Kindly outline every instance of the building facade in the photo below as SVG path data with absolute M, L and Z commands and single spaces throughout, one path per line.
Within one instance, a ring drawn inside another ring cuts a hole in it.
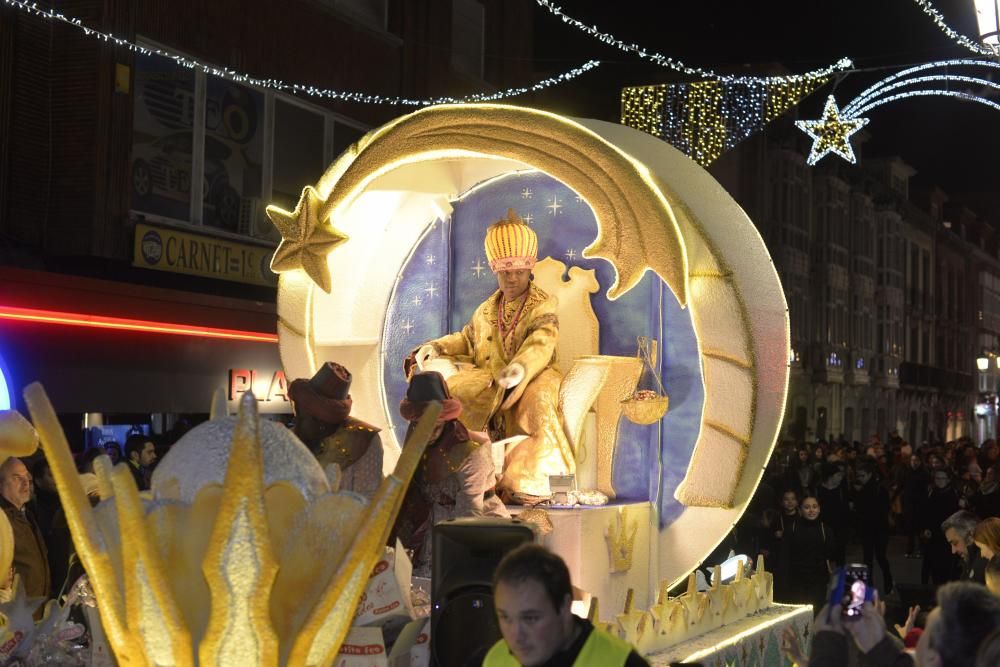
M 839 439 L 864 442 L 876 434 L 883 439 L 894 433 L 913 443 L 970 437 L 979 441 L 995 435 L 1000 342 L 996 316 L 1000 301 L 999 260 L 992 225 L 929 184 L 911 192 L 916 171 L 899 158 L 863 158 L 856 166 L 830 158 L 811 168 L 804 163 L 809 148 L 789 122 L 779 123 L 724 156 L 710 169 L 756 222 L 769 247 L 785 288 L 791 326 L 790 381 L 783 437 L 794 442 Z M 986 356 L 990 364 L 986 371 L 977 371 L 977 359 Z

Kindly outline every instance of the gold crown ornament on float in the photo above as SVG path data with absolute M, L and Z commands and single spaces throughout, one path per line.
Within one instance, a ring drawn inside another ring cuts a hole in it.
M 332 487 L 308 450 L 284 427 L 258 418 L 256 398 L 249 391 L 241 398 L 238 416 L 213 419 L 192 430 L 164 457 L 154 477 L 152 502 L 141 499 L 127 463 L 113 467 L 104 455 L 95 461 L 101 501 L 94 509 L 89 504 L 56 414 L 42 387 L 35 382 L 23 392 L 53 474 L 77 551 L 90 577 L 107 638 L 120 665 L 229 666 L 253 667 L 329 665 L 347 633 L 370 573 L 384 547 L 407 486 L 425 448 L 441 406 L 430 407 L 407 442 L 394 471 L 383 482 L 370 502 Z

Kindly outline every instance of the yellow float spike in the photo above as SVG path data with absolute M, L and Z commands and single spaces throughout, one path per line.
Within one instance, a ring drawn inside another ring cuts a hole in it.
M 23 395 L 51 470 L 78 554 L 91 580 L 106 635 L 114 648 L 119 665 L 138 666 L 146 664 L 139 638 L 131 634 L 126 627 L 124 598 L 118 587 L 118 578 L 109 556 L 102 548 L 100 534 L 92 508 L 80 481 L 67 441 L 51 404 L 42 386 L 33 382 L 24 389 Z
M 264 503 L 263 458 L 259 436 L 259 421 L 256 398 L 251 392 L 246 392 L 240 402 L 224 483 L 223 494 L 202 568 L 211 594 L 211 611 L 209 623 L 199 649 L 199 665 L 224 667 L 237 664 L 243 667 L 262 667 L 278 664 L 278 640 L 270 618 L 270 595 L 278 567 L 270 546 L 270 537 Z

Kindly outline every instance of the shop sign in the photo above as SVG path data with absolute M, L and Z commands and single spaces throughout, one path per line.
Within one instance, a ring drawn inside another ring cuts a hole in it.
M 284 373 L 281 369 L 268 373 L 260 374 L 256 369 L 229 369 L 228 400 L 232 402 L 238 402 L 244 393 L 252 390 L 259 403 L 263 403 L 272 408 L 276 407 L 280 408 L 289 404 L 288 391 L 288 384 Z M 288 411 L 279 408 L 279 412 Z
M 276 276 L 270 269 L 270 260 L 274 250 L 266 247 L 241 243 L 218 237 L 189 233 L 167 228 L 138 223 L 135 227 L 133 266 L 150 269 L 267 286 L 275 286 Z

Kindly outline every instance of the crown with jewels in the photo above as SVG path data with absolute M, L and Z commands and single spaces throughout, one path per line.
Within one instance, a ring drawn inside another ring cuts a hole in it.
M 538 241 L 535 232 L 517 216 L 513 209 L 508 209 L 507 217 L 495 223 L 488 228 L 484 244 L 488 262 L 493 272 L 533 268 L 537 261 Z
M 322 475 L 307 469 L 319 483 L 317 493 L 302 493 L 302 486 L 265 469 L 262 430 L 255 397 L 248 391 L 242 398 L 231 432 L 222 483 L 204 482 L 185 503 L 184 494 L 143 503 L 126 463 L 113 468 L 103 455 L 95 461 L 102 501 L 92 509 L 81 484 L 65 436 L 43 388 L 36 383 L 25 389 L 25 398 L 54 477 L 78 553 L 90 577 L 106 634 L 120 665 L 229 666 L 251 667 L 331 665 L 348 631 L 370 573 L 384 547 L 407 485 L 422 455 L 441 407 L 435 403 L 427 410 L 405 444 L 396 467 L 367 504 L 354 495 L 331 490 Z M 295 451 L 284 459 L 286 469 L 295 468 Z M 207 422 L 217 430 L 225 420 Z M 194 454 L 197 459 L 197 447 L 177 455 Z M 298 468 L 309 467 L 299 458 Z

